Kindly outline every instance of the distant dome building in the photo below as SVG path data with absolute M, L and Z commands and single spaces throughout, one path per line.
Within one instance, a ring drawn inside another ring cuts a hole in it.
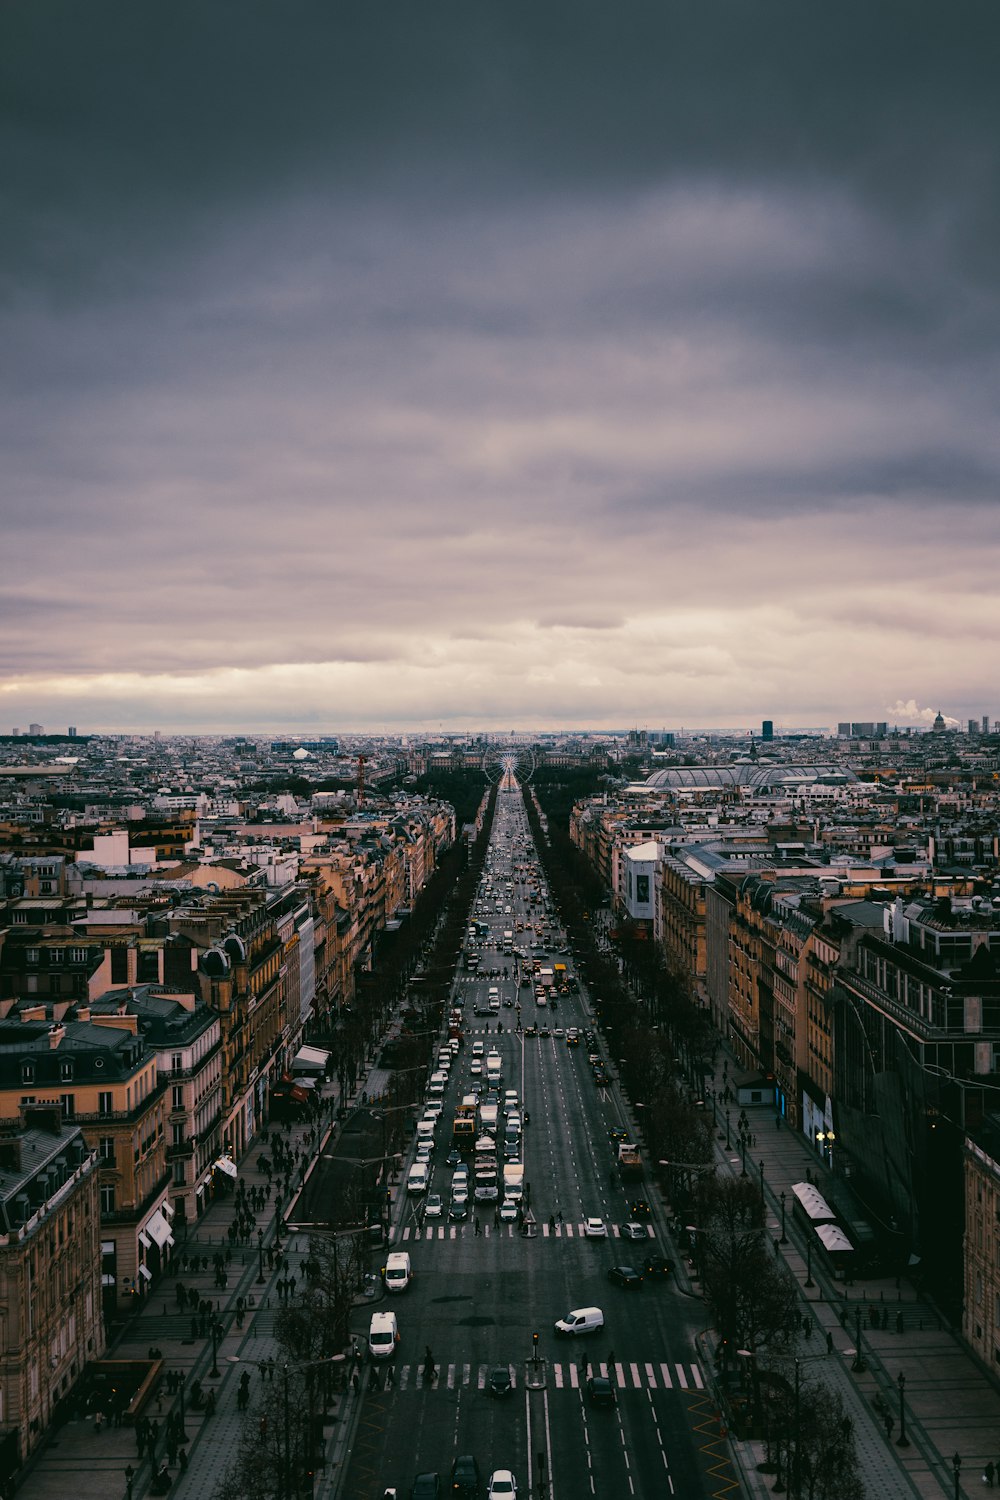
M 932 726 L 932 732 L 939 733 L 945 732 L 947 727 L 946 722 L 940 710 L 939 710 Z

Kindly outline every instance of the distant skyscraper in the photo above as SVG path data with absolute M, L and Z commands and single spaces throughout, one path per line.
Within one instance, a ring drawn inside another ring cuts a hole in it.
M 978 722 L 974 719 L 969 719 L 968 722 L 967 731 L 970 736 L 976 735 L 979 731 Z
M 762 740 L 767 741 L 772 741 L 774 737 L 773 725 L 773 721 L 769 720 L 762 720 Z
M 982 717 L 982 733 L 985 735 L 989 733 L 989 715 L 985 713 Z
M 36 723 L 29 724 L 28 733 L 33 736 L 41 736 L 44 732 L 43 725 Z
M 837 736 L 846 737 L 850 737 L 851 731 L 851 725 L 849 721 L 840 721 L 838 724 Z
M 77 727 L 70 725 L 68 728 L 68 735 L 71 739 L 77 737 Z

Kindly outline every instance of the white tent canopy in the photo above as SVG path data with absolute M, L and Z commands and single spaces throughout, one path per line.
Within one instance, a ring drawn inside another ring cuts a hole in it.
M 330 1056 L 329 1052 L 320 1049 L 307 1046 L 303 1046 L 295 1056 L 292 1065 L 292 1072 L 315 1073 L 321 1073 L 325 1072 Z

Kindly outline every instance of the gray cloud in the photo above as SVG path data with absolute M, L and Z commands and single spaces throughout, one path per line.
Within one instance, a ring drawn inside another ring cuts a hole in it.
M 878 716 L 878 703 L 941 700 L 961 717 L 988 691 L 997 553 L 998 228 L 991 6 L 849 6 L 822 15 L 779 3 L 764 17 L 740 4 L 404 9 L 180 3 L 154 16 L 127 6 L 34 2 L 8 7 L 0 66 L 5 233 L 0 238 L 0 441 L 5 558 L 0 638 L 0 717 L 201 724 L 328 722 L 732 722 L 735 716 Z

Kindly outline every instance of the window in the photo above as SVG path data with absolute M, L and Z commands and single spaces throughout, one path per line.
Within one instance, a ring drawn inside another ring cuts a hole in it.
M 71 1119 L 75 1114 L 75 1096 L 72 1094 L 61 1094 L 61 1101 L 62 1111 L 64 1119 Z
M 102 1214 L 110 1214 L 116 1212 L 116 1190 L 113 1184 L 104 1184 L 100 1188 L 101 1210 Z
M 178 1072 L 182 1070 L 183 1066 L 183 1057 L 182 1053 L 176 1052 L 171 1055 L 171 1069 Z
M 74 947 L 69 950 L 69 954 L 70 962 L 76 964 L 82 964 L 86 963 L 88 955 L 88 951 L 86 947 Z
M 33 1083 L 35 1080 L 35 1066 L 33 1062 L 29 1061 L 22 1061 L 21 1066 L 21 1083 Z
M 51 966 L 56 966 L 64 963 L 66 955 L 66 949 L 54 947 L 48 950 L 49 961 Z
M 172 1088 L 172 1107 L 174 1110 L 183 1109 L 184 1105 L 184 1090 L 182 1085 L 174 1085 Z
M 116 1156 L 115 1149 L 115 1137 L 101 1137 L 99 1143 L 99 1155 L 101 1160 L 111 1164 L 115 1163 Z
M 183 1160 L 178 1160 L 173 1163 L 173 1182 L 175 1186 L 183 1186 L 185 1183 L 185 1175 L 186 1165 Z
M 181 1123 L 172 1125 L 172 1144 L 176 1146 L 184 1144 L 185 1138 L 185 1126 Z
M 98 1095 L 98 1112 L 102 1114 L 109 1114 L 113 1112 L 113 1095 L 111 1091 L 100 1091 Z
M 64 1081 L 72 1081 L 74 1073 L 74 1065 L 72 1059 L 67 1059 L 60 1062 L 60 1078 Z

